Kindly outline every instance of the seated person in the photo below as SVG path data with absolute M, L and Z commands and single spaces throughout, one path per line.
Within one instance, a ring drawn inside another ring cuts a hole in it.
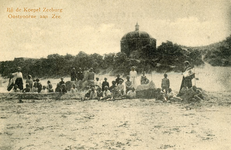
M 112 92 L 117 86 L 116 85 L 116 82 L 114 81 L 112 81 L 112 86 L 108 89 Z
M 59 89 L 59 91 L 62 93 L 67 93 L 66 86 L 63 78 L 62 77 L 60 82 L 59 83 L 60 88 L 59 86 L 60 91 Z
M 43 86 L 41 92 L 42 93 L 47 93 L 48 92 L 46 86 Z
M 60 83 L 59 81 L 60 85 L 66 84 L 65 83 L 63 78 L 62 77 Z
M 83 100 L 88 100 L 93 99 L 97 97 L 97 94 L 93 85 L 87 92 L 85 95 Z
M 133 88 L 127 92 L 126 98 L 132 99 L 136 98 L 136 93 L 135 88 Z
M 99 89 L 98 87 L 97 92 L 97 99 L 99 100 L 103 97 L 103 93 L 100 87 Z
M 19 90 L 17 83 L 16 85 L 15 83 L 13 92 L 20 92 L 20 88 Z
M 103 96 L 100 100 L 110 100 L 112 97 L 110 90 L 109 91 L 108 86 L 106 86 L 104 87 Z
M 141 76 L 141 84 L 148 84 L 149 82 L 149 81 L 145 75 L 145 72 L 143 72 L 143 76 Z
M 55 92 L 61 92 L 60 85 L 58 82 L 57 85 L 55 89 Z
M 24 90 L 23 88 L 23 92 L 30 92 L 31 90 L 30 86 L 27 82 L 26 87 Z
M 124 93 L 124 85 L 122 84 L 123 82 L 123 80 L 120 80 L 118 85 L 117 86 L 118 95 L 119 97 L 123 95 Z
M 77 93 L 78 91 L 74 83 L 73 85 L 70 91 L 72 92 L 70 93 Z
M 133 88 L 132 83 L 130 80 L 130 76 L 127 76 L 127 81 L 125 83 L 126 89 L 126 93 Z
M 34 84 L 34 88 L 35 90 L 33 91 L 40 93 L 42 89 L 42 84 L 40 83 L 38 78 L 37 78 Z
M 60 86 L 60 92 L 63 93 L 67 93 L 66 86 L 67 85 L 63 84 L 61 85 Z
M 170 87 L 168 90 L 167 96 L 166 94 L 168 100 L 174 97 L 175 95 Z
M 53 87 L 50 81 L 48 79 L 47 84 L 48 93 L 49 92 L 54 92 Z

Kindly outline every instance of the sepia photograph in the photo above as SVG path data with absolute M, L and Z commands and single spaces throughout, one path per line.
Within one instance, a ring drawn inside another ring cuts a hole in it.
M 0 126 L 0 150 L 206 150 L 231 150 L 231 0 L 72 0 L 0 0 Z

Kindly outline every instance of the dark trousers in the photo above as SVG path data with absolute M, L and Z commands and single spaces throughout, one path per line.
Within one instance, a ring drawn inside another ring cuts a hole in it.
M 17 87 L 21 90 L 23 90 L 23 82 L 22 78 L 18 78 L 15 80 L 15 84 L 19 86 Z

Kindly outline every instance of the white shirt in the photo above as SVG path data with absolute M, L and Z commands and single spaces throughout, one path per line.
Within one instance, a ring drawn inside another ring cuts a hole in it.
M 14 76 L 14 79 L 21 78 L 23 79 L 23 76 L 21 72 L 16 72 L 11 74 Z

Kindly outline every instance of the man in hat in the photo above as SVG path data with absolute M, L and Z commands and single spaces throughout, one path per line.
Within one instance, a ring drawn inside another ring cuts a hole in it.
M 21 67 L 18 67 L 17 70 L 17 72 L 11 74 L 14 76 L 15 85 L 16 84 L 20 90 L 23 90 L 23 75 L 21 71 Z
M 188 62 L 190 61 L 185 61 L 184 63 L 184 67 L 185 65 L 182 75 L 183 73 L 183 77 L 181 85 L 180 90 L 184 87 L 187 88 L 191 88 L 192 86 L 192 80 L 195 76 L 195 73 L 193 71 L 193 66 L 190 66 L 192 65 Z

